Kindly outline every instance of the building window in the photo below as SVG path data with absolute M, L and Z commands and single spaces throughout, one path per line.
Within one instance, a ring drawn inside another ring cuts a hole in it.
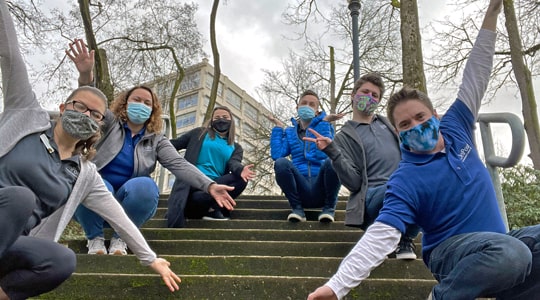
M 227 89 L 226 96 L 226 102 L 230 104 L 239 110 L 241 109 L 241 100 L 242 100 L 240 96 L 231 90 L 229 89 Z
M 192 73 L 185 76 L 181 83 L 180 87 L 180 91 L 185 92 L 191 90 L 196 89 L 200 87 L 200 77 L 199 72 L 195 72 L 197 73 Z
M 244 108 L 244 114 L 250 119 L 256 122 L 258 121 L 258 112 L 256 108 L 248 103 L 245 103 Z
M 211 90 L 214 78 L 212 74 L 208 73 L 207 72 L 206 83 L 206 87 L 210 90 Z M 218 85 L 217 95 L 220 97 L 222 97 L 223 91 L 223 85 L 220 81 Z
M 244 138 L 254 141 L 257 137 L 257 133 L 255 129 L 251 126 L 245 123 L 243 125 L 243 134 Z
M 185 114 L 181 115 L 176 118 L 176 125 L 177 129 L 189 126 L 195 124 L 196 118 L 196 112 L 192 112 Z
M 180 110 L 195 106 L 198 104 L 198 95 L 197 93 L 195 94 L 189 95 L 178 99 L 177 104 L 177 110 Z

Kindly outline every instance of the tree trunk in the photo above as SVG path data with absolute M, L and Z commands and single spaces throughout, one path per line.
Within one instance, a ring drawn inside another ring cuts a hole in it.
M 524 63 L 522 44 L 515 12 L 513 0 L 504 0 L 504 12 L 506 21 L 505 24 L 508 33 L 510 46 L 511 57 L 511 61 L 515 77 L 518 84 L 522 102 L 522 111 L 524 119 L 524 123 L 531 153 L 529 155 L 536 170 L 540 170 L 540 134 L 539 121 L 533 85 L 530 71 Z
M 213 78 L 214 78 L 211 89 L 210 101 L 205 115 L 204 121 L 210 120 L 212 118 L 212 114 L 216 101 L 217 95 L 220 79 L 221 72 L 220 67 L 220 59 L 217 45 L 215 24 L 216 20 L 217 11 L 219 4 L 219 0 L 214 0 L 211 12 L 210 21 L 210 35 L 211 47 L 213 56 L 214 70 Z
M 336 111 L 337 103 L 337 99 L 335 94 L 336 90 L 336 83 L 335 64 L 335 60 L 334 47 L 330 46 L 330 77 L 330 113 L 335 115 Z
M 417 1 L 415 0 L 402 0 L 400 6 L 401 29 L 402 49 L 403 81 L 403 85 L 420 90 L 423 92 L 427 93 L 426 82 L 423 65 L 423 59 L 421 37 L 419 27 Z
M 93 29 L 89 6 L 89 0 L 79 0 L 79 6 L 84 27 L 87 43 L 90 49 L 95 50 L 95 70 L 94 74 L 96 87 L 102 91 L 107 97 L 109 104 L 114 100 L 114 92 L 109 72 L 106 53 L 104 49 L 98 49 L 97 43 Z

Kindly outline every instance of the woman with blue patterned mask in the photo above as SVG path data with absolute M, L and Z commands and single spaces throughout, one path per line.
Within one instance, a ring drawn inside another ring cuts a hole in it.
M 160 190 L 150 175 L 158 163 L 168 169 L 182 184 L 211 195 L 220 206 L 232 210 L 235 204 L 227 191 L 234 189 L 226 185 L 216 183 L 179 155 L 167 137 L 162 134 L 163 121 L 161 104 L 155 92 L 147 86 L 135 86 L 117 96 L 108 109 L 103 120 L 103 138 L 96 145 L 97 152 L 94 161 L 107 187 L 115 196 L 133 222 L 139 228 L 156 213 Z M 109 226 L 100 216 L 83 206 L 79 206 L 75 215 L 78 222 L 83 226 L 88 242 L 88 254 L 102 254 L 127 255 L 127 245 L 121 237 L 114 231 L 108 250 L 105 246 L 103 228 Z M 92 84 L 94 60 L 93 51 L 88 51 L 82 40 L 75 40 L 66 53 L 75 64 L 79 73 L 79 84 Z

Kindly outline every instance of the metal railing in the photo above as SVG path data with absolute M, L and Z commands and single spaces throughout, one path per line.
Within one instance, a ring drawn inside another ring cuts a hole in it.
M 492 180 L 496 194 L 500 211 L 507 230 L 509 226 L 507 217 L 506 210 L 499 173 L 496 167 L 509 168 L 518 164 L 524 152 L 525 140 L 525 133 L 523 123 L 515 114 L 509 113 L 485 113 L 478 116 L 478 120 L 481 138 L 484 151 L 485 163 Z M 495 150 L 491 128 L 491 123 L 507 123 L 510 127 L 512 140 L 511 149 L 508 157 L 502 157 L 495 154 Z

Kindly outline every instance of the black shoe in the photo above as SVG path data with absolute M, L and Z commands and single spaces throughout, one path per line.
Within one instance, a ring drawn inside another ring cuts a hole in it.
M 412 239 L 411 239 L 407 237 L 402 237 L 395 252 L 396 256 L 396 259 L 405 260 L 413 260 L 417 258 L 417 257 L 415 253 L 415 245 Z
M 214 210 L 210 212 L 209 212 L 201 219 L 206 220 L 222 221 L 229 220 L 229 218 L 226 218 L 222 213 L 220 210 Z

